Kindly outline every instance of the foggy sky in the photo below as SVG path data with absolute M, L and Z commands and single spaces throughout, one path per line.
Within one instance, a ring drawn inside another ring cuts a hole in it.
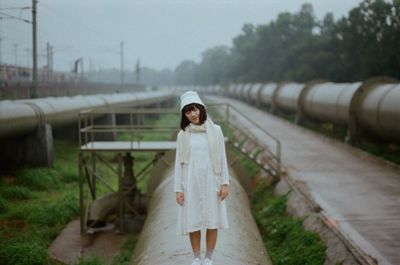
M 53 57 L 55 70 L 70 71 L 74 60 L 80 57 L 84 58 L 85 70 L 89 70 L 89 58 L 94 69 L 120 67 L 120 42 L 124 41 L 125 69 L 133 69 L 139 57 L 142 65 L 157 69 L 168 68 L 173 69 L 182 61 L 186 59 L 200 61 L 202 52 L 211 47 L 218 45 L 232 46 L 232 38 L 240 34 L 243 24 L 250 23 L 255 25 L 266 24 L 275 19 L 279 13 L 286 11 L 293 13 L 298 11 L 304 2 L 311 3 L 319 20 L 328 12 L 334 12 L 335 20 L 347 14 L 349 10 L 357 6 L 362 0 L 219 0 L 77 0 L 38 0 L 38 36 L 39 68 L 46 63 L 45 47 L 47 41 L 55 48 Z M 18 10 L 4 8 L 31 6 L 31 0 L 0 0 L 0 29 L 2 62 L 14 64 L 16 58 L 19 65 L 31 65 L 30 49 L 31 45 L 31 25 L 15 19 L 5 18 L 4 13 L 25 19 L 31 20 L 31 10 Z

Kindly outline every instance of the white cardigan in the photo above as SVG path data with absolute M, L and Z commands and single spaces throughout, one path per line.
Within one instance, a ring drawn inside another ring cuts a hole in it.
M 204 228 L 211 229 L 225 229 L 229 228 L 229 224 L 227 212 L 227 199 L 220 201 L 219 193 L 222 184 L 229 184 L 229 176 L 225 150 L 225 145 L 222 130 L 218 126 L 216 139 L 220 150 L 221 171 L 218 175 L 213 169 L 213 162 L 210 155 L 209 140 L 206 131 L 198 132 L 189 132 L 189 158 L 188 163 L 181 163 L 180 154 L 179 150 L 176 151 L 174 192 L 182 192 L 185 194 L 183 206 L 178 204 L 176 235 L 186 235 L 191 232 L 200 230 Z

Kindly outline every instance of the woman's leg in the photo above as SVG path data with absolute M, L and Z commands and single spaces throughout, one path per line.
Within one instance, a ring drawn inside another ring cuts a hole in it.
M 201 235 L 201 230 L 189 233 L 190 240 L 192 248 L 195 258 L 198 257 L 200 257 L 200 253 Z
M 217 239 L 217 229 L 207 229 L 206 236 L 206 246 L 207 250 L 206 251 L 206 258 L 210 259 L 212 258 L 212 254 L 215 248 Z

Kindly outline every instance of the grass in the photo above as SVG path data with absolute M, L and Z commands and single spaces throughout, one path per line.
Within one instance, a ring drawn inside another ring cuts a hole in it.
M 99 258 L 95 256 L 90 256 L 86 257 L 80 257 L 72 264 L 75 265 L 103 265 L 103 264 Z
M 394 163 L 398 165 L 400 165 L 400 145 L 391 143 L 377 143 L 367 139 L 363 139 L 361 142 L 360 147 L 363 150 L 369 153 Z
M 0 214 L 1 214 L 7 211 L 7 200 L 2 197 L 0 197 Z
M 121 251 L 115 258 L 113 264 L 114 265 L 128 265 L 130 264 L 130 260 L 133 253 L 133 251 L 139 237 L 139 235 L 137 234 L 130 234 L 125 242 L 123 243 Z
M 263 182 L 260 183 L 252 198 L 252 211 L 261 233 L 265 245 L 274 265 L 320 265 L 324 264 L 326 257 L 326 247 L 317 233 L 305 230 L 303 227 L 303 219 L 299 218 L 295 218 L 287 215 L 286 210 L 287 195 L 276 197 L 273 194 L 273 186 L 267 188 Z
M 0 243 L 0 255 L 2 262 L 1 264 L 24 265 L 30 264 L 33 265 L 39 265 L 52 264 L 48 256 L 47 251 L 46 245 L 43 241 L 35 237 L 24 240 L 18 238 L 14 238 L 6 243 Z
M 78 215 L 78 207 L 77 172 L 71 169 L 77 168 L 76 154 L 77 154 L 76 144 L 63 141 L 55 141 L 55 169 L 43 168 L 24 168 L 5 174 L 1 174 L 0 195 L 0 264 L 9 265 L 54 264 L 48 254 L 47 250 L 51 243 L 61 231 L 67 222 Z
M 57 171 L 49 168 L 26 168 L 19 170 L 16 174 L 21 185 L 26 187 L 32 190 L 38 191 L 42 191 L 44 190 L 48 191 L 62 187 L 61 186 L 61 178 Z
M 7 200 L 22 200 L 31 199 L 33 196 L 33 194 L 29 188 L 22 186 L 16 185 L 12 185 L 14 186 L 4 187 L 0 187 L 0 193 L 3 198 Z

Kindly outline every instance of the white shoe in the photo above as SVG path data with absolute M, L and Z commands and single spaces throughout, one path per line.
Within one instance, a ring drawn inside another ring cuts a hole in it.
M 191 265 L 202 265 L 202 263 L 200 258 L 195 258 L 192 263 Z
M 204 265 L 212 265 L 213 264 L 212 260 L 211 260 L 207 258 L 205 258 L 203 264 Z

